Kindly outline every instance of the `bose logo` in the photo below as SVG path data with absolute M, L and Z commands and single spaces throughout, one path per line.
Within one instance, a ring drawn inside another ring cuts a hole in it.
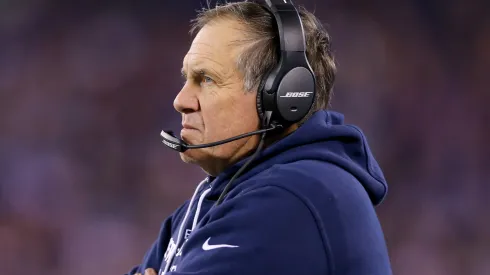
M 292 97 L 296 98 L 301 97 L 309 97 L 312 92 L 287 92 L 286 95 L 280 96 L 281 97 Z
M 176 144 L 174 144 L 169 142 L 165 140 L 163 140 L 163 143 L 168 146 L 174 149 L 175 149 L 179 146 Z

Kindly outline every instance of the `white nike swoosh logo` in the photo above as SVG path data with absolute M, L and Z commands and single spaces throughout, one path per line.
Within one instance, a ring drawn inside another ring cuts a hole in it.
M 202 248 L 202 249 L 206 251 L 215 249 L 220 248 L 235 248 L 240 246 L 225 244 L 210 245 L 209 242 L 211 238 L 210 236 L 203 245 Z

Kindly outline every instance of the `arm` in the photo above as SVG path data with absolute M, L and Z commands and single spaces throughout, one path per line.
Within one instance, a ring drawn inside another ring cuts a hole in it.
M 171 232 L 175 217 L 183 208 L 187 206 L 188 202 L 186 202 L 181 206 L 170 216 L 165 219 L 160 228 L 158 237 L 146 253 L 141 264 L 133 267 L 129 272 L 123 275 L 134 275 L 139 273 L 144 274 L 145 270 L 149 268 L 155 270 L 159 270 L 160 265 L 163 259 L 165 251 L 171 237 Z
M 155 270 L 158 270 L 159 263 L 162 259 L 160 255 L 161 248 L 159 247 L 161 243 L 161 238 L 158 238 L 152 245 L 151 247 L 145 254 L 142 264 L 134 266 L 128 273 L 127 273 L 123 275 L 128 275 L 143 274 L 145 270 L 146 269 L 151 268 Z
M 327 274 L 327 257 L 319 230 L 310 209 L 295 195 L 289 191 L 277 186 L 265 186 L 245 192 L 227 200 L 204 216 L 201 222 L 202 226 L 192 233 L 182 249 L 182 257 L 175 270 L 166 275 L 178 275 L 191 274 L 196 275 L 255 274 L 259 275 L 279 274 L 283 275 L 294 274 Z M 223 247 L 219 245 L 228 245 L 231 247 Z

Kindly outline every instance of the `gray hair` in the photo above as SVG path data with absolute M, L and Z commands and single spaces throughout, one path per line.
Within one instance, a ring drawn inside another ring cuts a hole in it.
M 206 25 L 222 19 L 228 19 L 235 20 L 245 27 L 245 37 L 234 43 L 244 46 L 244 50 L 239 55 L 237 59 L 237 69 L 244 75 L 244 90 L 252 92 L 257 90 L 263 78 L 278 62 L 278 39 L 277 28 L 274 17 L 260 4 L 252 2 L 235 2 L 217 5 L 213 8 L 204 9 L 199 12 L 196 18 L 191 21 L 191 35 L 201 29 Z M 315 111 L 329 108 L 336 71 L 336 67 L 331 47 L 330 36 L 316 16 L 302 7 L 298 7 L 298 9 L 305 33 L 307 50 L 306 54 L 316 78 L 316 96 L 312 108 L 305 118 L 299 122 L 301 126 Z

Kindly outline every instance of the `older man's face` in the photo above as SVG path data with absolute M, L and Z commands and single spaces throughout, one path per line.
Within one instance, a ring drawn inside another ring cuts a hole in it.
M 184 86 L 175 99 L 174 104 L 175 109 L 182 114 L 182 120 L 183 128 L 180 135 L 188 144 L 197 144 L 214 142 L 259 129 L 259 121 L 256 109 L 256 93 L 245 92 L 243 82 L 243 75 L 236 69 L 236 59 L 242 48 L 233 44 L 236 40 L 243 39 L 243 27 L 234 21 L 226 20 L 220 20 L 207 25 L 197 34 L 183 62 L 182 74 L 187 78 Z M 186 162 L 199 164 L 203 170 L 212 175 L 218 174 L 231 163 L 237 161 L 256 147 L 259 139 L 257 135 L 214 147 L 189 150 L 181 154 L 181 158 Z

